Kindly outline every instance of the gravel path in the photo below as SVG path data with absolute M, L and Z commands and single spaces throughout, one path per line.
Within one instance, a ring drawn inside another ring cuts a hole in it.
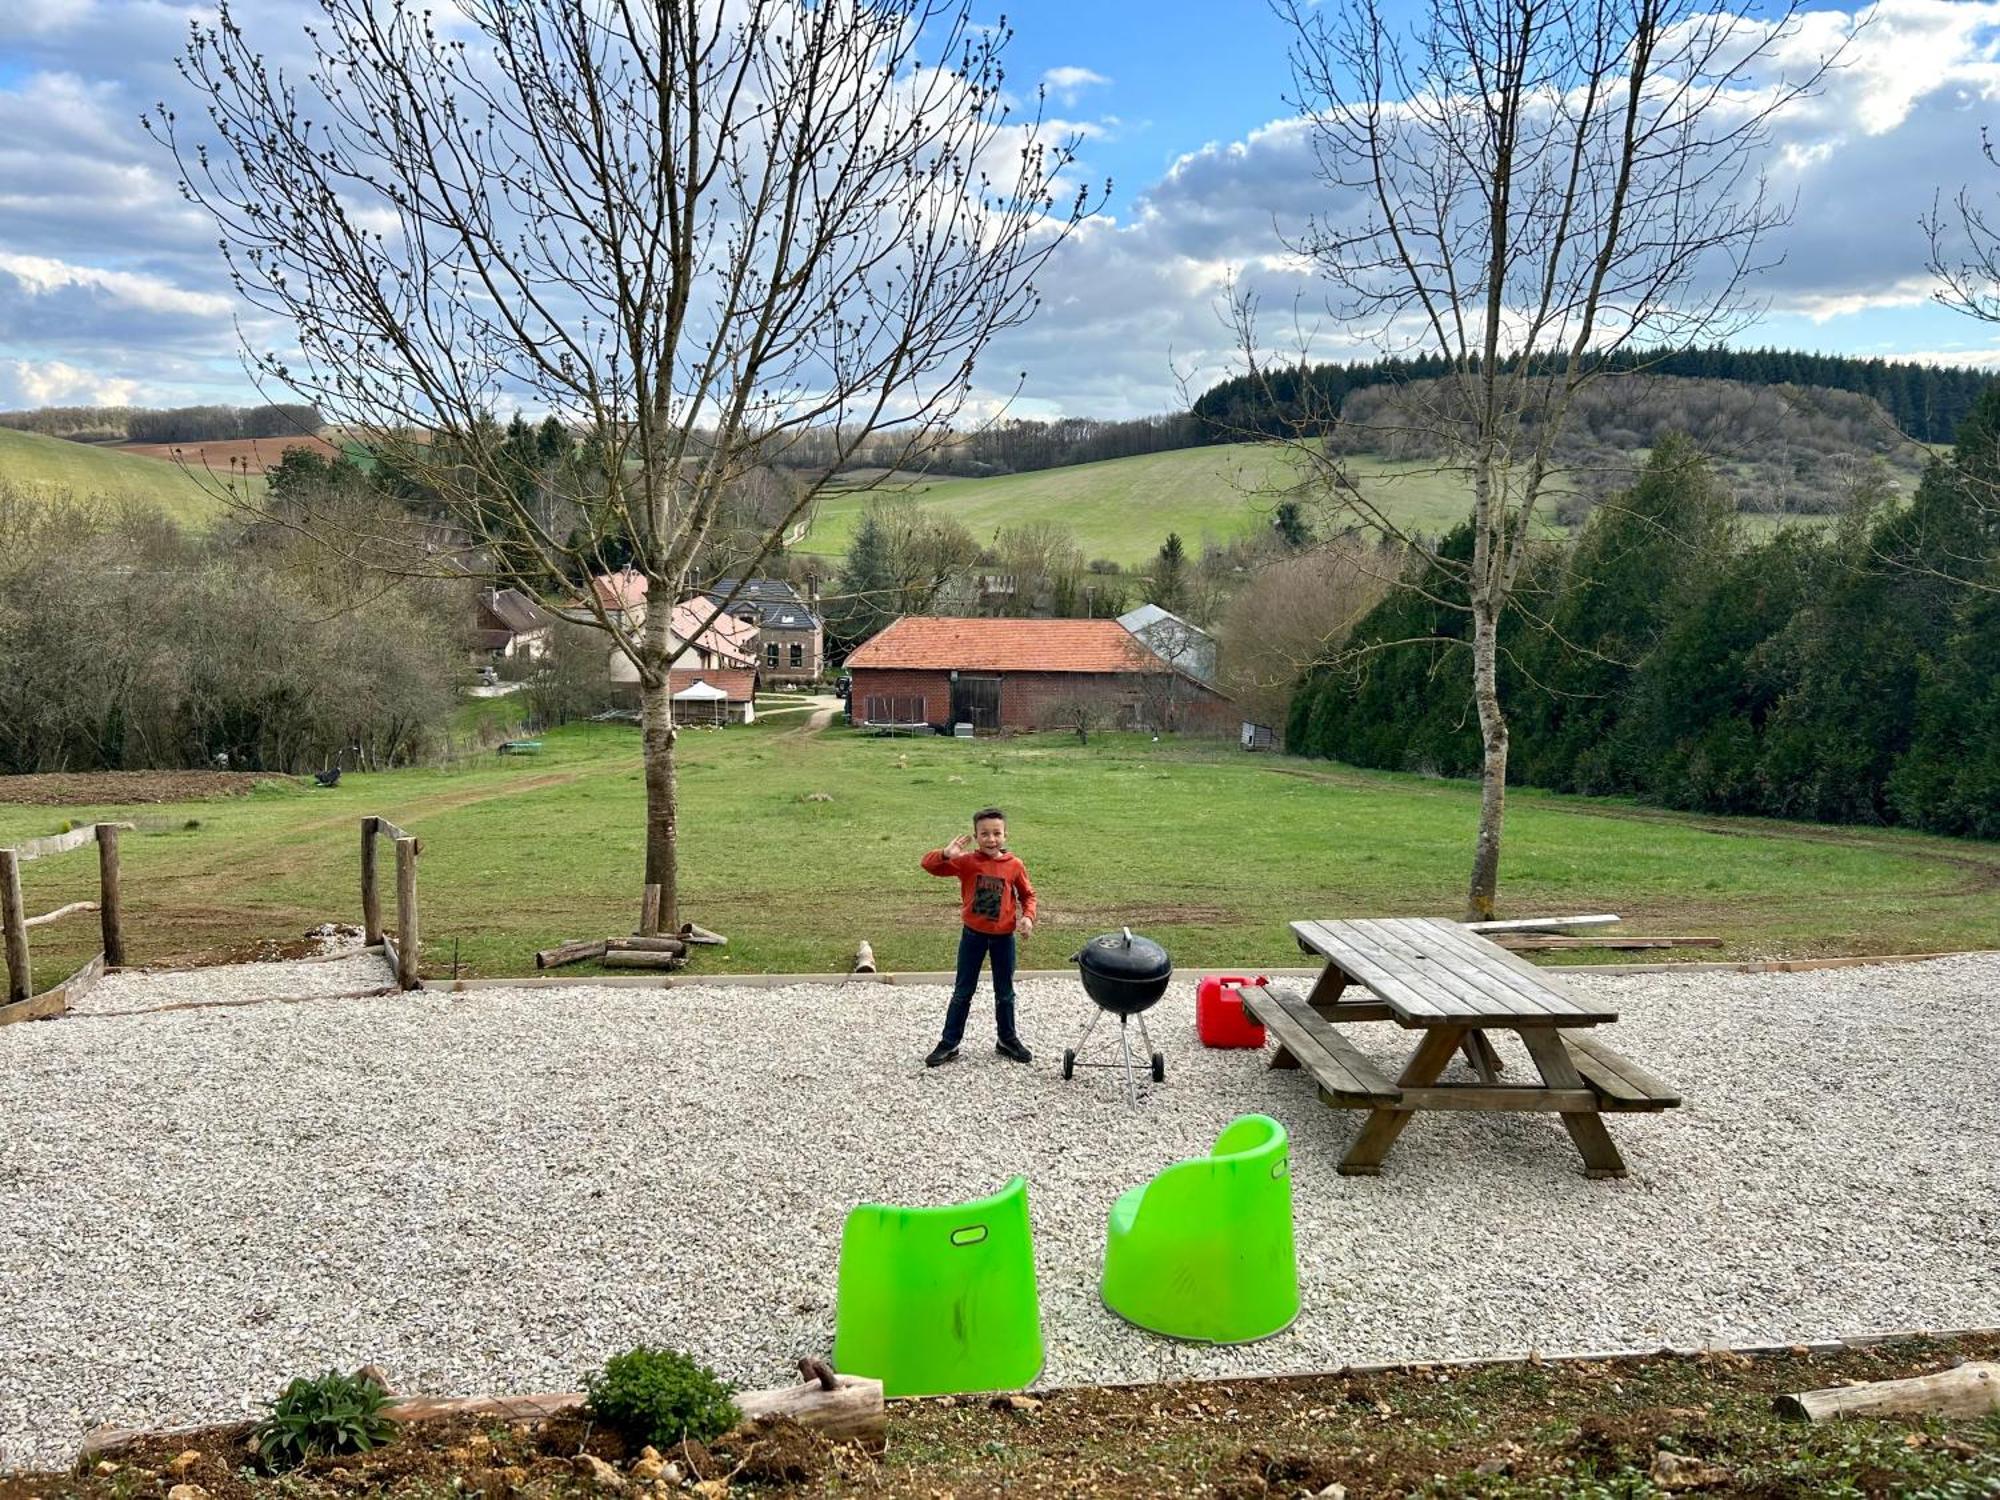
M 1633 1177 L 1589 1183 L 1557 1121 L 1542 1115 L 1444 1115 L 1413 1122 L 1379 1179 L 1341 1179 L 1332 1170 L 1360 1117 L 1319 1107 L 1304 1074 L 1268 1072 L 1254 1054 L 1203 1052 L 1193 1039 L 1191 985 L 1179 983 L 1157 1012 L 1169 1083 L 1129 1115 L 1111 1072 L 1056 1073 L 1084 1002 L 1070 981 L 1023 985 L 1023 1032 L 1039 1056 L 1025 1071 L 973 1043 L 952 1067 L 923 1070 L 944 993 L 898 987 L 501 991 L 75 1018 L 0 1030 L 0 1442 L 9 1465 L 64 1463 L 92 1424 L 173 1425 L 248 1413 L 292 1374 L 376 1361 L 404 1388 L 444 1393 L 574 1387 L 584 1368 L 641 1339 L 687 1347 L 742 1383 L 780 1383 L 796 1354 L 830 1348 L 837 1234 L 857 1201 L 948 1202 L 992 1191 L 1017 1170 L 1029 1175 L 1051 1383 L 1327 1367 L 1354 1360 L 1814 1338 L 1885 1327 L 2000 1325 L 1995 1144 L 2000 1134 L 2000 955 L 1798 974 L 1578 977 L 1573 983 L 1623 1012 L 1611 1041 L 1683 1089 L 1683 1110 L 1611 1121 Z M 1287 1334 L 1247 1348 L 1194 1349 L 1132 1331 L 1099 1307 L 1095 1278 L 1110 1200 L 1251 1109 L 1291 1128 L 1305 1314 Z M 209 971 L 194 985 L 205 997 L 348 987 L 361 962 Z M 1356 1041 L 1390 1063 L 1406 1041 L 1392 1026 L 1363 1026 Z M 97 991 L 132 1001 L 136 977 Z

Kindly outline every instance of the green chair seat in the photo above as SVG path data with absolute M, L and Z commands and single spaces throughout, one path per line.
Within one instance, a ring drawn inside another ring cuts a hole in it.
M 1300 1310 L 1287 1135 L 1281 1123 L 1266 1116 L 1251 1114 L 1235 1121 L 1221 1133 L 1208 1156 L 1173 1164 L 1146 1184 L 1119 1196 L 1110 1213 L 1101 1294 L 1108 1308 L 1139 1327 L 1177 1338 L 1212 1343 L 1249 1342 L 1288 1328 Z
M 1044 1355 L 1025 1177 L 1016 1177 L 997 1195 L 961 1205 L 913 1208 L 864 1203 L 850 1212 L 844 1225 L 839 1262 L 834 1363 L 841 1372 L 881 1379 L 886 1397 L 951 1394 L 1019 1388 L 1032 1382 L 1042 1370 Z

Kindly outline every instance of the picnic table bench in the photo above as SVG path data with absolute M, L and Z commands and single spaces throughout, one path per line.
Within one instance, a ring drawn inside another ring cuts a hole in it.
M 1586 1033 L 1616 1020 L 1616 1013 L 1573 996 L 1551 975 L 1457 923 L 1437 918 L 1295 921 L 1290 925 L 1302 949 L 1325 958 L 1325 967 L 1307 996 L 1276 986 L 1245 990 L 1245 1004 L 1277 1042 L 1271 1067 L 1305 1069 L 1330 1107 L 1368 1109 L 1370 1117 L 1338 1167 L 1342 1175 L 1375 1175 L 1413 1113 L 1427 1109 L 1555 1112 L 1559 1115 L 1592 1178 L 1623 1177 L 1627 1171 L 1600 1114 L 1659 1110 L 1678 1106 L 1679 1096 L 1656 1076 Z M 1391 1021 L 1422 1036 L 1400 1075 L 1392 1079 L 1335 1029 L 1344 1022 Z M 1502 1082 L 1503 1064 L 1486 1034 L 1497 1029 L 1515 1032 L 1541 1075 L 1537 1083 Z M 1444 1067 L 1462 1051 L 1476 1080 L 1444 1080 Z M 1366 996 L 1347 998 L 1351 986 L 1360 986 Z

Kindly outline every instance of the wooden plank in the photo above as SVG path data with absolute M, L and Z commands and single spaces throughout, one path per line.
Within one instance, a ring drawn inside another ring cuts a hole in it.
M 1548 994 L 1553 994 L 1576 1013 L 1580 1024 L 1601 1024 L 1617 1020 L 1616 1012 L 1596 1009 L 1571 994 L 1556 976 L 1497 945 L 1465 931 L 1461 924 L 1443 919 L 1431 919 L 1441 938 L 1485 959 L 1494 972 L 1504 971 Z
M 385 818 L 378 816 L 374 820 L 377 833 L 393 842 L 398 842 L 411 837 L 407 832 Z
M 1441 919 L 1411 919 L 1397 925 L 1430 946 L 1441 962 L 1457 965 L 1483 991 L 1513 1006 L 1516 1018 L 1568 1018 L 1581 1009 L 1575 1000 L 1531 967 L 1525 975 L 1507 967 L 1505 950 L 1489 940 L 1466 932 L 1459 923 Z
M 28 929 L 51 924 L 67 916 L 82 912 L 95 912 L 99 910 L 99 903 L 90 901 L 79 901 L 67 904 L 52 911 L 37 916 L 26 918 L 23 924 Z
M 1617 1112 L 1651 1112 L 1680 1106 L 1681 1098 L 1672 1088 L 1654 1074 L 1595 1039 L 1571 1029 L 1561 1038 L 1579 1075 L 1602 1096 L 1601 1108 Z
M 1434 1024 L 1444 1016 L 1436 1001 L 1381 965 L 1374 956 L 1377 945 L 1364 938 L 1358 942 L 1347 934 L 1348 924 L 1335 921 L 1292 922 L 1293 930 L 1315 950 L 1337 964 L 1348 976 L 1394 1007 L 1413 1024 Z
M 100 869 L 100 926 L 102 949 L 107 965 L 121 968 L 126 961 L 122 927 L 122 896 L 119 842 L 120 824 L 95 824 L 94 831 L 98 845 Z
M 1373 924 L 1383 945 L 1406 962 L 1429 966 L 1440 988 L 1453 994 L 1452 1018 L 1470 1023 L 1493 1022 L 1512 1025 L 1524 1020 L 1541 1022 L 1557 1012 L 1542 997 L 1526 992 L 1513 977 L 1491 973 L 1478 957 L 1441 943 L 1430 919 L 1383 919 Z
M 7 973 L 6 1002 L 11 1004 L 27 1001 L 33 995 L 32 972 L 28 944 L 24 903 L 19 876 L 19 855 L 14 849 L 0 849 L 0 935 L 4 936 L 5 961 Z
M 1613 913 L 1562 918 L 1539 918 L 1485 921 L 1461 924 L 1466 930 L 1482 934 L 1510 932 L 1560 931 L 1579 927 L 1608 925 L 1619 922 L 1621 918 Z
M 105 956 L 101 951 L 67 979 L 44 993 L 16 1002 L 0 1006 L 0 1026 L 21 1022 L 59 1017 L 67 1012 L 73 1003 L 95 986 L 105 971 Z
M 1721 948 L 1725 943 L 1719 936 L 1580 937 L 1528 935 L 1513 936 L 1502 935 L 1489 939 L 1510 952 L 1528 952 L 1590 949 L 1631 950 L 1678 948 Z
M 1594 1111 L 1598 1104 L 1597 1095 L 1587 1088 L 1559 1089 L 1526 1085 L 1440 1084 L 1433 1087 L 1403 1087 L 1400 1107 L 1416 1110 L 1526 1112 Z
M 1486 1013 L 1482 1005 L 1467 993 L 1450 964 L 1441 964 L 1424 942 L 1411 943 L 1409 935 L 1399 930 L 1396 919 L 1364 919 L 1327 924 L 1345 936 L 1354 951 L 1364 952 L 1376 964 L 1428 1000 L 1430 1021 L 1474 1022 Z
M 376 840 L 379 818 L 364 815 L 361 819 L 360 876 L 364 926 L 364 946 L 371 947 L 379 945 L 383 937 L 382 929 Z
M 1399 1096 L 1397 1088 L 1367 1058 L 1323 1021 L 1297 993 L 1273 987 L 1252 987 L 1244 991 L 1246 1009 L 1272 1032 L 1281 1053 L 1307 1068 L 1326 1091 L 1340 1098 L 1364 1101 L 1392 1100 Z M 1285 1065 L 1274 1059 L 1273 1066 Z
M 96 838 L 95 825 L 85 825 L 59 834 L 25 840 L 11 846 L 19 862 L 24 863 L 39 858 L 49 857 L 73 850 L 92 842 Z

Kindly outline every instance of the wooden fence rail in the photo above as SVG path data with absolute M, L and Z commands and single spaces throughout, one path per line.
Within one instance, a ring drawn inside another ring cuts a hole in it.
M 361 889 L 365 946 L 381 946 L 395 968 L 400 989 L 415 990 L 420 984 L 418 971 L 421 942 L 416 879 L 420 841 L 384 817 L 371 815 L 361 818 Z M 383 930 L 378 882 L 377 836 L 392 842 L 396 861 L 396 931 L 393 939 Z
M 98 823 L 0 848 L 0 940 L 4 941 L 6 989 L 4 1002 L 0 1002 L 0 1024 L 60 1015 L 108 969 L 125 964 L 118 835 L 131 824 Z M 34 992 L 28 933 L 30 927 L 48 925 L 79 911 L 97 911 L 100 924 L 102 950 L 65 982 L 39 995 Z M 93 842 L 98 846 L 100 889 L 98 902 L 73 902 L 33 918 L 27 914 L 19 869 L 26 863 L 79 849 Z

